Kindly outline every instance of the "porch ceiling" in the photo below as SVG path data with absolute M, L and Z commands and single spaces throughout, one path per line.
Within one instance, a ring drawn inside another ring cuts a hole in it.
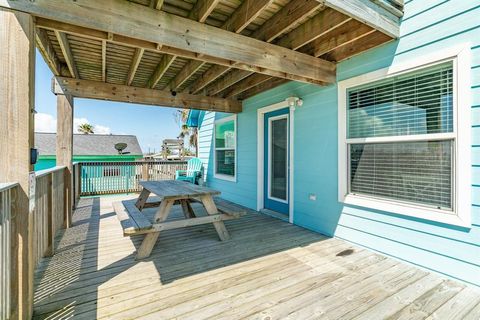
M 78 79 L 99 90 L 109 92 L 118 85 L 177 93 L 176 103 L 186 101 L 178 106 L 196 108 L 195 99 L 221 107 L 211 109 L 240 112 L 238 101 L 291 80 L 324 85 L 335 81 L 335 63 L 398 37 L 398 27 L 403 8 L 402 0 L 259 0 L 107 0 L 103 1 L 85 0 L 39 0 L 32 2 L 25 0 L 0 0 L 0 6 L 28 12 L 36 17 L 37 46 L 55 76 Z M 157 97 L 160 106 L 164 101 Z M 225 103 L 218 103 L 219 99 L 224 99 Z M 110 99 L 106 96 L 94 98 Z

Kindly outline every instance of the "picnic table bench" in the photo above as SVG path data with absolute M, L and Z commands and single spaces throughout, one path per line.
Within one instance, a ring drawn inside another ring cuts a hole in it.
M 215 190 L 181 181 L 145 181 L 140 183 L 144 188 L 137 199 L 114 202 L 113 206 L 122 227 L 124 236 L 131 236 L 145 234 L 145 238 L 137 252 L 136 259 L 141 259 L 149 256 L 158 238 L 160 231 L 204 224 L 213 223 L 221 241 L 231 238 L 223 222 L 223 221 L 238 218 L 246 213 L 245 208 L 218 198 L 214 200 L 213 196 L 221 193 Z M 166 221 L 173 205 L 181 205 L 185 219 Z M 207 216 L 196 216 L 191 206 L 192 202 L 201 202 L 207 211 Z M 159 207 L 152 222 L 141 212 L 144 208 Z M 152 192 L 156 197 L 149 197 Z

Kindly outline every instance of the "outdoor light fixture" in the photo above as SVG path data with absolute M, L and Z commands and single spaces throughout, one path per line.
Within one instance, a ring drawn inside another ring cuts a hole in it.
M 292 107 L 301 107 L 303 104 L 303 100 L 297 97 L 290 97 L 285 100 L 287 101 L 289 106 Z

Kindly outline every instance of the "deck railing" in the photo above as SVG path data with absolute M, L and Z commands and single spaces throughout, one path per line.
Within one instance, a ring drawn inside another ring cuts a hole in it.
M 53 255 L 54 248 L 54 238 L 57 232 L 64 227 L 67 215 L 66 204 L 70 203 L 66 195 L 65 173 L 66 167 L 57 167 L 50 169 L 36 172 L 31 195 L 27 195 L 30 199 L 30 213 L 28 222 L 17 220 L 17 209 L 23 205 L 18 201 L 26 201 L 24 195 L 23 199 L 19 193 L 21 189 L 18 183 L 0 184 L 0 319 L 9 319 L 16 306 L 17 308 L 19 290 L 17 286 L 12 285 L 17 281 L 16 276 L 18 266 L 17 261 L 21 255 L 19 241 L 25 241 L 25 237 L 20 240 L 20 225 L 28 223 L 28 242 L 29 258 L 25 263 L 35 269 L 42 257 Z
M 12 250 L 11 245 L 12 241 L 12 219 L 14 218 L 13 214 L 18 183 L 12 183 L 10 184 L 0 184 L 0 277 L 1 281 L 0 286 L 0 319 L 8 319 L 10 315 L 10 302 L 11 296 L 10 292 L 12 257 Z
M 137 192 L 142 191 L 138 181 L 147 180 L 169 180 L 174 179 L 176 170 L 183 170 L 187 168 L 187 161 L 139 161 L 135 162 L 131 162 L 82 162 L 78 164 L 78 171 L 80 172 L 79 187 L 81 196 L 86 196 Z

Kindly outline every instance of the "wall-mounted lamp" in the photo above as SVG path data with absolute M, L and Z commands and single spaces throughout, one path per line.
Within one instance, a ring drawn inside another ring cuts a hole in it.
M 292 107 L 301 107 L 303 104 L 303 100 L 297 97 L 290 97 L 285 100 L 287 101 L 289 106 Z

